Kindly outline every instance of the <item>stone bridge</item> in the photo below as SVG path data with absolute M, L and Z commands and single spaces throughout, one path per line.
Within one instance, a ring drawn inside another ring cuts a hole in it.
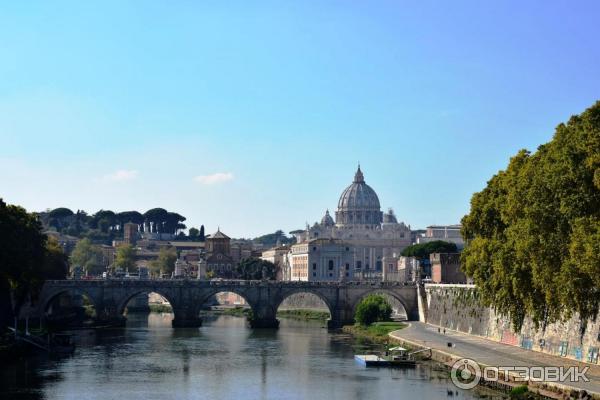
M 252 310 L 251 327 L 278 327 L 276 316 L 278 307 L 287 297 L 299 293 L 311 293 L 319 297 L 327 306 L 331 315 L 327 327 L 336 328 L 352 323 L 356 307 L 362 298 L 372 293 L 380 293 L 389 295 L 403 305 L 409 320 L 419 320 L 417 289 L 415 285 L 393 282 L 379 283 L 357 282 L 317 282 L 249 281 L 231 280 L 219 281 L 181 280 L 161 280 L 107 279 L 105 280 L 53 280 L 45 283 L 37 303 L 36 313 L 41 319 L 45 317 L 52 301 L 61 295 L 68 294 L 72 296 L 85 295 L 94 305 L 98 319 L 110 323 L 124 320 L 123 314 L 129 301 L 137 295 L 154 292 L 164 297 L 170 303 L 174 314 L 173 327 L 192 327 L 201 325 L 200 312 L 202 306 L 216 294 L 223 292 L 233 292 L 244 298 Z

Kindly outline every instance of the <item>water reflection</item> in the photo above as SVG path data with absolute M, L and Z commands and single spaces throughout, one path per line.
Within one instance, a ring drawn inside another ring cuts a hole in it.
M 59 360 L 40 358 L 11 364 L 0 373 L 0 398 L 29 399 L 155 399 L 194 399 L 198 398 L 231 399 L 243 398 L 254 399 L 386 399 L 391 397 L 403 399 L 422 398 L 432 399 L 452 397 L 459 399 L 477 398 L 474 393 L 457 391 L 448 380 L 447 373 L 437 371 L 429 364 L 413 369 L 364 369 L 353 362 L 353 343 L 347 335 L 332 334 L 321 328 L 322 323 L 282 320 L 279 330 L 249 330 L 243 318 L 224 316 L 205 318 L 205 325 L 198 329 L 171 329 L 171 314 L 130 314 L 126 329 L 80 332 L 77 337 L 78 347 L 74 356 Z

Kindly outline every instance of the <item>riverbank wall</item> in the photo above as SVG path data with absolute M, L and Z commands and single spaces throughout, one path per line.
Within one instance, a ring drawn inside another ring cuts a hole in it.
M 402 330 L 390 332 L 389 336 L 393 341 L 410 350 L 429 350 L 430 359 L 444 366 L 448 371 L 452 371 L 453 367 L 457 361 L 464 359 L 464 355 L 458 354 L 449 349 L 447 351 L 427 346 L 423 342 L 414 341 L 402 336 Z M 557 383 L 541 383 L 529 382 L 527 386 L 529 391 L 537 394 L 539 399 L 564 399 L 571 398 L 570 395 L 574 393 L 580 394 L 580 390 L 564 385 Z M 511 373 L 509 376 L 499 375 L 500 380 L 489 380 L 482 376 L 478 385 L 508 394 L 514 389 L 523 385 L 523 382 L 518 382 L 514 380 L 519 376 Z M 487 365 L 477 360 L 474 360 L 482 367 L 486 367 Z M 592 394 L 592 399 L 600 399 L 597 394 Z
M 535 328 L 534 322 L 530 318 L 525 319 L 522 329 L 518 332 L 514 332 L 508 319 L 495 313 L 492 308 L 480 306 L 477 288 L 473 285 L 426 284 L 424 287 L 425 319 L 428 324 L 477 336 L 526 349 L 568 358 L 587 363 L 598 364 L 600 341 L 600 321 L 587 321 L 584 331 L 582 322 L 576 315 L 567 321 L 550 324 L 544 330 Z

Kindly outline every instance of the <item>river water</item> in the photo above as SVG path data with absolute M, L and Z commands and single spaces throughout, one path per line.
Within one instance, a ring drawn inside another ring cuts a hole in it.
M 223 316 L 205 318 L 203 327 L 196 329 L 171 329 L 171 314 L 131 314 L 125 329 L 83 332 L 77 336 L 78 348 L 73 356 L 59 359 L 35 358 L 3 365 L 0 374 L 0 399 L 141 399 L 308 399 L 312 400 L 357 399 L 468 399 L 481 398 L 481 393 L 457 390 L 452 384 L 447 373 L 439 371 L 433 363 L 425 363 L 413 369 L 367 369 L 354 362 L 353 355 L 364 350 L 347 335 L 327 332 L 322 323 L 282 319 L 280 330 L 252 330 L 246 327 L 244 318 Z

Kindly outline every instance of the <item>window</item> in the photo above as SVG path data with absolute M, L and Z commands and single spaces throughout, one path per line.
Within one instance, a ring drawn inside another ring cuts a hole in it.
M 347 271 L 345 274 L 346 277 L 349 277 L 349 273 Z
M 317 269 L 317 265 L 318 264 L 314 263 L 312 265 L 313 270 L 316 270 Z
M 334 266 L 334 262 L 333 260 L 329 260 L 328 264 L 328 268 L 330 271 L 333 270 Z
M 345 264 L 345 269 L 348 270 L 350 269 L 350 264 L 348 263 Z
M 348 251 L 349 251 L 349 247 L 346 247 L 345 250 Z
M 361 261 L 357 261 L 356 264 L 356 269 L 361 269 L 362 266 L 361 263 L 362 265 Z
M 365 265 L 365 269 L 369 269 L 369 263 L 366 263 Z
M 382 261 L 376 261 L 376 269 L 377 271 L 381 271 L 382 269 Z
M 332 277 L 333 276 L 332 273 L 329 273 L 329 277 Z
M 317 247 L 313 247 L 313 251 L 317 251 Z
M 313 275 L 311 276 L 316 277 L 316 272 L 313 272 Z

